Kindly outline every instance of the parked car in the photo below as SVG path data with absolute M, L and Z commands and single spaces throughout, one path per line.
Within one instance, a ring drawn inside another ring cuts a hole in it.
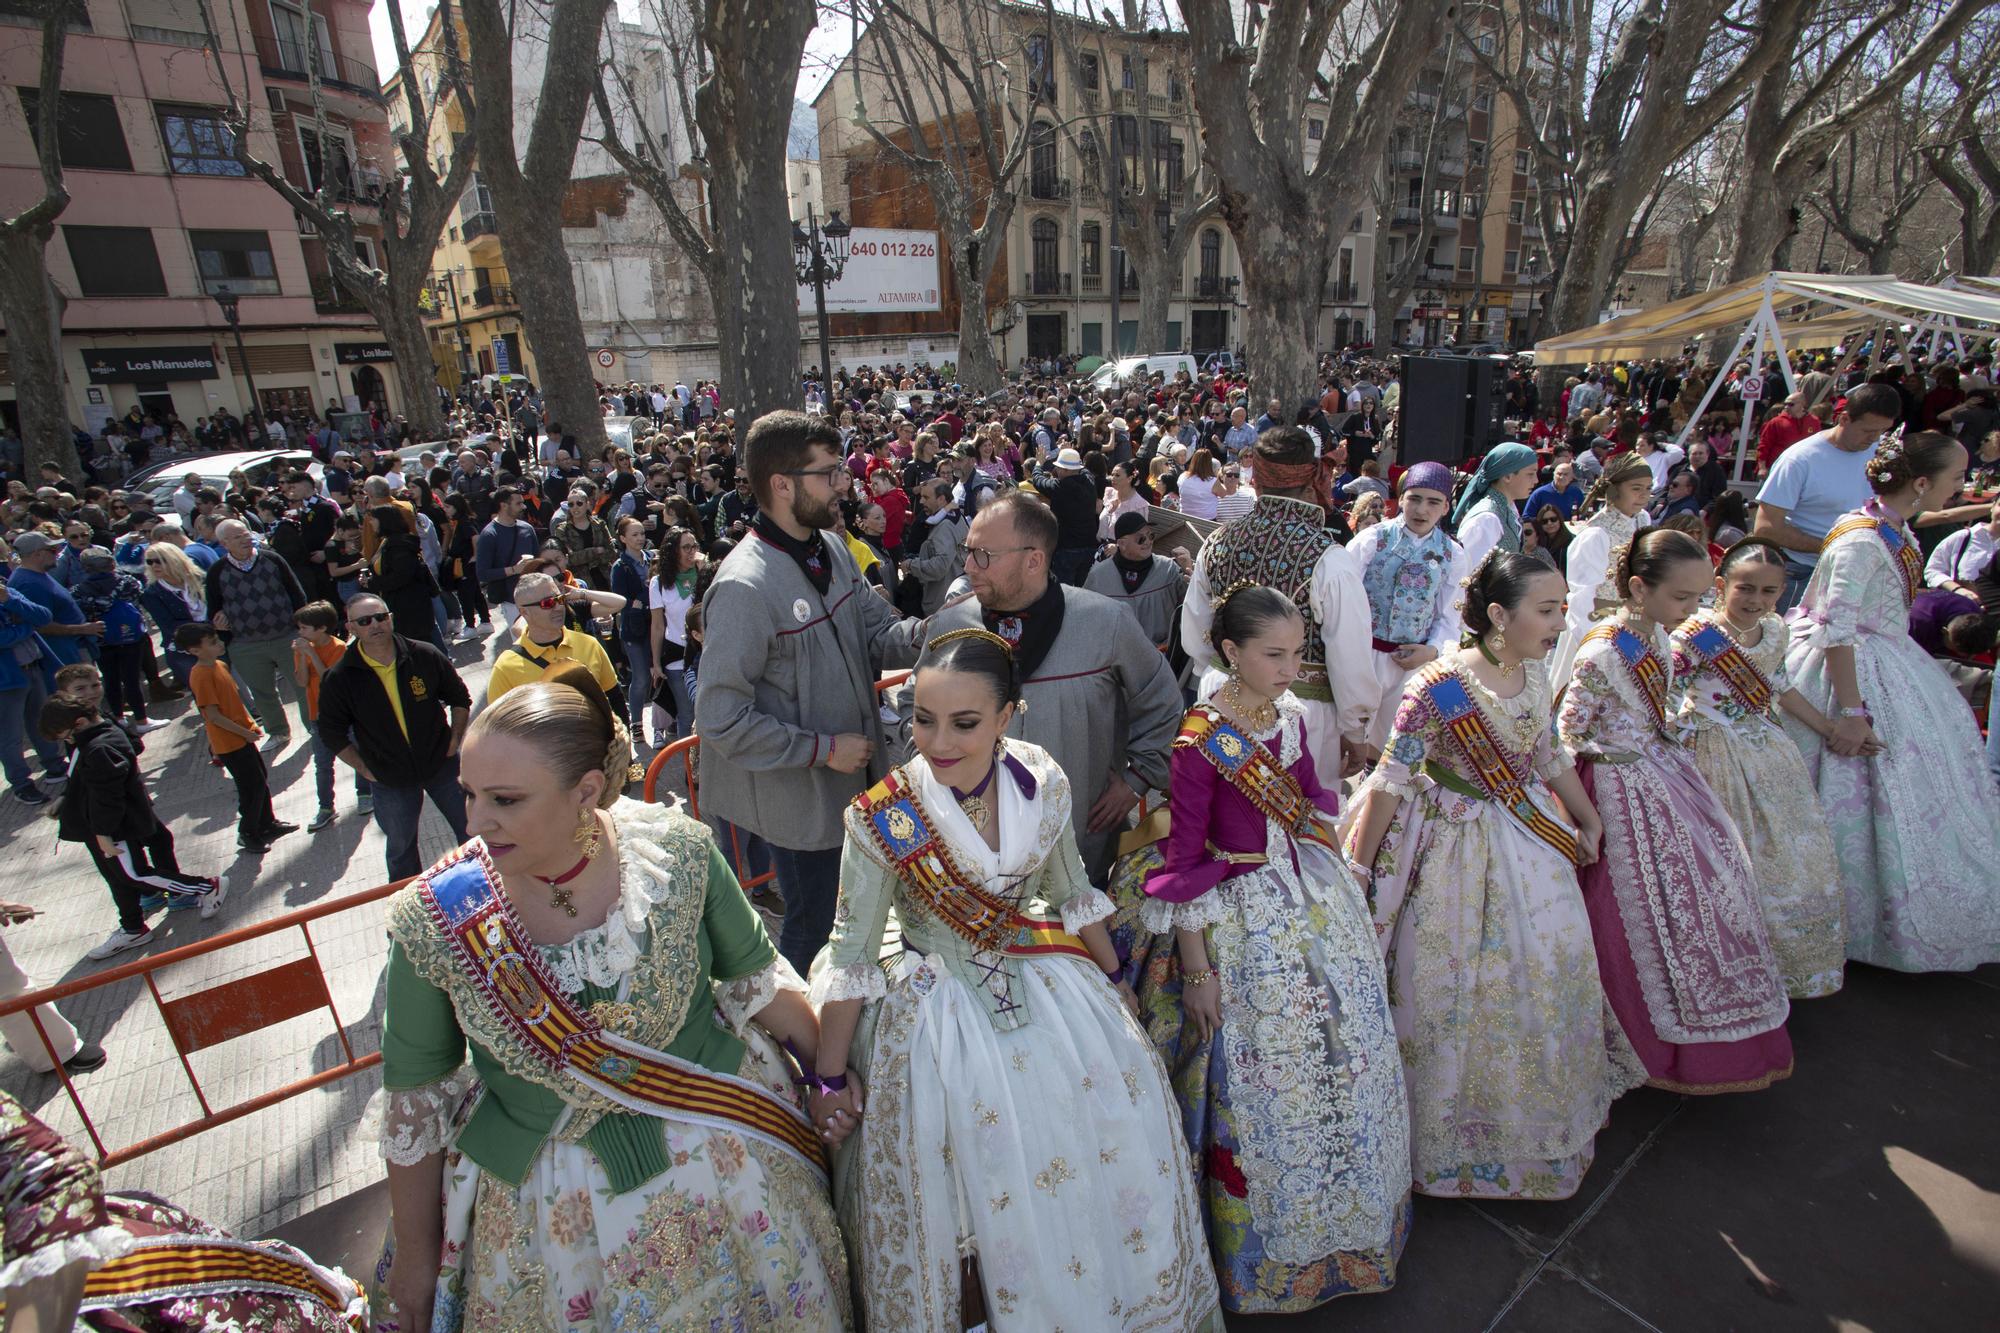
M 1143 383 L 1153 374 L 1162 374 L 1166 383 L 1172 383 L 1183 370 L 1191 383 L 1201 372 L 1201 366 L 1190 353 L 1164 352 L 1144 355 L 1128 356 L 1107 363 L 1091 374 L 1088 382 L 1091 388 L 1098 391 L 1129 384 Z
M 295 467 L 305 468 L 317 481 L 323 471 L 320 464 L 309 452 L 302 450 L 267 450 L 214 454 L 151 464 L 123 482 L 122 489 L 151 495 L 156 511 L 171 513 L 170 497 L 190 471 L 200 476 L 204 484 L 226 493 L 231 472 L 242 470 L 252 485 L 268 488 L 274 484 L 279 476 Z

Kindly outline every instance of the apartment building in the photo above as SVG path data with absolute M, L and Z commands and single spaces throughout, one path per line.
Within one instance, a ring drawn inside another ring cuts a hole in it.
M 1474 6 L 1466 11 L 1473 41 L 1451 33 L 1426 55 L 1388 147 L 1381 223 L 1387 270 L 1398 271 L 1420 249 L 1422 258 L 1394 315 L 1388 340 L 1396 345 L 1494 342 L 1524 347 L 1532 340 L 1535 304 L 1550 291 L 1550 269 L 1536 192 L 1533 156 L 1513 99 L 1500 92 L 1478 57 L 1481 53 L 1511 70 L 1524 64 L 1520 46 L 1559 30 L 1565 19 L 1565 0 L 1514 0 L 1504 22 L 1497 6 Z M 1529 77 L 1540 78 L 1529 59 Z
M 222 407 L 239 416 L 254 405 L 268 411 L 382 404 L 399 411 L 393 377 L 381 371 L 390 354 L 371 318 L 333 283 L 322 241 L 276 193 L 237 164 L 221 111 L 227 97 L 209 55 L 196 0 L 87 0 L 65 48 L 58 144 L 70 199 L 47 253 L 50 274 L 64 298 L 62 349 L 71 419 L 94 430 L 132 409 L 191 422 Z M 393 163 L 370 47 L 367 0 L 209 0 L 228 77 L 252 110 L 252 147 L 295 183 L 314 189 L 326 181 L 349 202 L 365 249 L 381 234 L 376 198 Z M 15 211 L 42 194 L 34 135 L 41 42 L 33 21 L 0 6 L 0 209 Z M 14 386 L 0 359 L 0 415 L 15 425 Z M 245 355 L 240 356 L 218 296 L 235 298 Z M 309 91 L 317 80 L 326 112 L 326 133 L 320 134 Z
M 1191 48 L 1185 34 L 1165 31 L 1126 32 L 1058 12 L 1054 31 L 1042 6 L 991 0 L 976 12 L 994 31 L 979 37 L 1005 62 L 1013 112 L 1033 135 L 1017 184 L 1020 193 L 988 291 L 1001 363 L 1011 368 L 1024 356 L 1175 350 L 1202 352 L 1235 348 L 1241 341 L 1241 271 L 1232 236 L 1213 216 L 1195 228 L 1169 288 L 1166 348 L 1137 349 L 1139 286 L 1119 231 L 1141 224 L 1170 230 L 1183 205 L 1210 189 L 1209 173 L 1200 164 L 1199 124 L 1192 98 Z M 883 154 L 855 123 L 857 61 L 870 110 L 884 115 L 884 98 L 868 88 L 880 77 L 867 33 L 816 97 L 827 207 L 842 210 L 855 226 L 935 227 L 925 189 Z M 1367 338 L 1373 285 L 1375 229 L 1372 211 L 1364 208 L 1331 262 L 1322 306 L 1321 341 L 1330 347 Z M 837 334 L 956 333 L 957 291 L 945 265 L 945 311 L 939 316 L 850 316 L 835 320 Z M 1140 219 L 1130 202 L 1114 226 L 1111 195 L 1144 172 L 1152 182 L 1152 215 Z M 1325 115 L 1308 113 L 1299 127 L 1306 162 L 1312 163 L 1325 129 Z

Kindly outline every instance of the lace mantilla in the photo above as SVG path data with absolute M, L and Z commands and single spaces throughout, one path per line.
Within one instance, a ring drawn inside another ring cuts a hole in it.
M 1227 919 L 1230 913 L 1220 893 L 1214 889 L 1189 901 L 1177 903 L 1148 897 L 1140 907 L 1140 922 L 1143 929 L 1150 934 L 1161 934 L 1174 930 L 1199 930 Z
M 1085 926 L 1106 919 L 1114 914 L 1115 908 L 1109 897 L 1100 890 L 1093 887 L 1078 893 L 1061 905 L 1060 912 L 1064 930 L 1072 935 L 1076 934 Z
M 477 1085 L 476 1075 L 469 1064 L 441 1080 L 414 1089 L 378 1090 L 363 1119 L 378 1124 L 378 1143 L 382 1158 L 391 1165 L 408 1166 L 445 1151 L 452 1143 L 467 1096 Z

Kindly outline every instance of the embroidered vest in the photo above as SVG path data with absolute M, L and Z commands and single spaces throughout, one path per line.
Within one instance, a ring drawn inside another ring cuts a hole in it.
M 1324 513 L 1315 503 L 1260 496 L 1249 514 L 1223 524 L 1204 546 L 1209 587 L 1217 599 L 1234 585 L 1245 580 L 1277 589 L 1291 598 L 1306 623 L 1307 662 L 1320 668 L 1324 690 L 1321 628 L 1311 608 L 1312 579 L 1317 563 L 1334 541 L 1323 525 Z M 1302 690 L 1294 689 L 1301 698 L 1317 697 Z
M 1452 555 L 1452 540 L 1438 527 L 1422 538 L 1412 537 L 1397 519 L 1383 525 L 1387 534 L 1377 548 L 1362 576 L 1370 607 L 1373 638 L 1398 644 L 1427 642 L 1432 629 L 1438 587 L 1448 574 Z

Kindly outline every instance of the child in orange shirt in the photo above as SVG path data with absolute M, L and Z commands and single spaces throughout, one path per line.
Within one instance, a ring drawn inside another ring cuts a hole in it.
M 332 603 L 323 600 L 306 604 L 294 614 L 299 633 L 292 645 L 294 656 L 294 673 L 302 689 L 302 713 L 306 734 L 312 738 L 318 810 L 306 829 L 314 833 L 334 822 L 335 755 L 318 736 L 316 725 L 320 683 L 327 669 L 340 659 L 348 643 L 335 633 L 341 623 L 341 614 Z M 358 814 L 367 815 L 373 810 L 369 783 L 356 772 L 354 779 Z
M 274 815 L 264 762 L 255 745 L 264 735 L 249 715 L 234 678 L 222 660 L 223 646 L 215 628 L 207 622 L 190 622 L 175 629 L 175 646 L 195 657 L 198 663 L 190 672 L 190 684 L 205 724 L 211 749 L 237 786 L 239 813 L 238 846 L 262 853 L 278 836 L 297 830 L 297 825 L 278 821 Z

